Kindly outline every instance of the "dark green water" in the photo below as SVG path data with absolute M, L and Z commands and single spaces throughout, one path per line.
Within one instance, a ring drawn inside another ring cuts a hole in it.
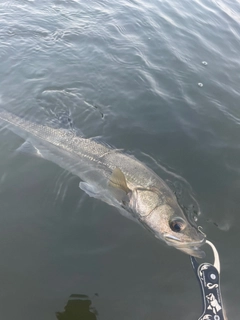
M 189 211 L 197 210 L 198 204 L 201 212 L 198 222 L 218 249 L 221 261 L 221 289 L 229 320 L 239 319 L 240 309 L 239 269 L 240 181 L 240 58 L 240 4 L 236 1 L 226 0 L 140 1 L 132 0 L 64 1 L 24 0 L 7 1 L 1 0 L 0 8 L 0 105 L 13 113 L 41 121 L 51 121 L 69 113 L 74 125 L 88 136 L 100 136 L 102 140 L 133 154 L 166 180 Z M 116 320 L 149 319 L 194 320 L 200 317 L 202 309 L 199 287 L 191 268 L 189 257 L 154 238 L 146 231 L 120 215 L 115 209 L 84 194 L 78 187 L 79 179 L 62 170 L 54 164 L 15 151 L 23 141 L 8 130 L 2 128 L 0 138 L 0 289 L 0 319 L 49 320 Z

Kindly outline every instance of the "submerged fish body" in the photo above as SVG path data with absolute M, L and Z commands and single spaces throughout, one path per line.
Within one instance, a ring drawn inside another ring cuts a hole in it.
M 158 238 L 164 240 L 167 244 L 175 247 L 180 250 L 197 257 L 203 257 L 204 253 L 199 248 L 205 241 L 205 236 L 189 223 L 183 213 L 173 193 L 161 178 L 156 175 L 153 171 L 135 158 L 109 146 L 99 142 L 92 138 L 88 139 L 79 136 L 74 132 L 70 130 L 53 128 L 45 125 L 37 124 L 19 117 L 3 109 L 0 109 L 0 119 L 7 123 L 7 127 L 25 140 L 25 143 L 18 149 L 34 154 L 57 164 L 61 167 L 80 177 L 80 188 L 90 195 L 118 208 L 122 213 L 132 219 L 136 220 L 149 230 Z

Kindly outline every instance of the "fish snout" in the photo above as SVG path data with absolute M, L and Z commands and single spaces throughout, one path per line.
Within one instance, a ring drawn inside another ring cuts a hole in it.
M 180 237 L 170 234 L 165 234 L 164 237 L 165 242 L 170 246 L 172 246 L 181 251 L 189 255 L 199 258 L 204 258 L 206 253 L 199 248 L 205 244 L 206 240 L 206 236 L 203 232 L 199 232 L 197 238 L 192 241 L 188 241 L 184 242 Z

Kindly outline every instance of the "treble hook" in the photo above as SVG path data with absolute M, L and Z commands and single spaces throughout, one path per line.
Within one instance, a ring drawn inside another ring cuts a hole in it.
M 198 231 L 202 234 L 203 234 L 205 238 L 206 236 L 207 235 L 203 232 L 203 228 L 200 226 L 198 226 Z

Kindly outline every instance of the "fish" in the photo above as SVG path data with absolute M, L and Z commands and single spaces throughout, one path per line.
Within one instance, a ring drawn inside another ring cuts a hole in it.
M 90 196 L 117 208 L 123 215 L 139 223 L 157 238 L 164 241 L 168 245 L 173 247 L 189 255 L 202 259 L 206 254 L 200 249 L 206 240 L 206 236 L 198 228 L 188 221 L 173 192 L 161 178 L 152 170 L 133 156 L 100 141 L 96 138 L 86 138 L 77 131 L 64 128 L 56 128 L 46 124 L 41 124 L 18 116 L 0 107 L 0 121 L 5 123 L 5 127 L 24 139 L 23 144 L 16 150 L 37 156 L 50 161 L 67 170 L 80 178 L 79 187 Z

